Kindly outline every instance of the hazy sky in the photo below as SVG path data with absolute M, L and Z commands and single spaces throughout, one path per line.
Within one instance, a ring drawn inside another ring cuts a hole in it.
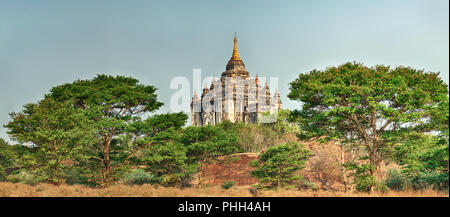
M 113 1 L 75 0 L 71 1 L 57 0 L 52 1 L 0 0 L 0 126 L 9 122 L 8 112 L 19 111 L 22 105 L 39 100 L 54 86 L 79 79 L 89 79 L 100 73 L 135 77 L 143 83 L 157 86 L 159 99 L 166 104 L 159 112 L 170 112 L 170 96 L 177 91 L 169 88 L 170 81 L 177 76 L 185 76 L 192 80 L 192 68 L 201 68 L 203 76 L 219 76 L 232 54 L 234 32 L 238 33 L 239 53 L 251 75 L 279 77 L 279 91 L 285 108 L 296 108 L 300 104 L 287 99 L 289 83 L 301 73 L 338 65 L 348 61 L 358 61 L 370 66 L 378 64 L 410 66 L 428 71 L 440 72 L 443 80 L 448 84 L 449 64 L 449 0 L 426 1 L 422 0 L 391 0 L 267 1 L 215 1 L 211 0 L 199 1 Z M 7 138 L 6 129 L 0 127 L 0 137 Z

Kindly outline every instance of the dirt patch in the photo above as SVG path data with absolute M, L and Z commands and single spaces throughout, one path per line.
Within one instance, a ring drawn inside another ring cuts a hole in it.
M 207 165 L 203 170 L 202 175 L 202 185 L 221 185 L 225 182 L 230 181 L 234 181 L 236 186 L 246 186 L 250 185 L 255 184 L 260 180 L 250 175 L 254 169 L 249 164 L 250 161 L 257 159 L 257 153 L 238 153 L 240 154 L 235 154 L 221 157 L 215 162 Z
M 320 189 L 331 190 L 343 190 L 344 187 L 340 169 L 340 147 L 333 142 L 326 143 L 322 143 L 313 140 L 306 142 L 301 142 L 306 145 L 304 146 L 311 151 L 312 155 L 309 160 L 305 163 L 305 167 L 302 171 L 298 171 L 298 175 L 302 175 L 308 182 L 312 183 Z M 202 186 L 214 186 L 221 185 L 225 182 L 230 181 L 234 181 L 236 186 L 248 186 L 258 183 L 259 179 L 251 176 L 251 173 L 255 168 L 250 167 L 249 162 L 253 160 L 257 160 L 259 153 L 240 153 L 221 157 L 216 161 L 205 166 L 203 170 L 201 179 Z M 197 179 L 191 184 L 198 185 L 198 175 Z M 348 154 L 346 154 L 347 161 L 348 159 Z

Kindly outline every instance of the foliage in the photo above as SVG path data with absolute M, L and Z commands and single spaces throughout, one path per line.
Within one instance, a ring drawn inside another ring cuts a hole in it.
M 375 190 L 377 191 L 384 192 L 388 191 L 389 189 L 385 184 L 381 182 L 373 175 L 377 167 L 367 162 L 368 157 L 366 156 L 361 158 L 360 157 L 360 162 L 349 162 L 344 164 L 346 169 L 352 171 L 351 175 L 353 178 L 353 184 L 357 191 L 366 192 L 371 192 Z
M 261 165 L 260 161 L 256 160 L 251 160 L 249 163 L 250 166 L 253 167 L 259 167 Z
M 363 163 L 362 163 L 349 162 L 345 164 L 346 169 L 352 171 L 351 176 L 353 176 L 353 183 L 358 191 L 368 192 L 372 191 L 372 190 L 376 183 L 376 178 L 372 175 L 374 170 L 376 169 L 375 166 L 367 162 Z M 364 160 L 368 158 L 366 157 L 359 160 Z
M 73 166 L 69 167 L 66 167 L 64 170 L 65 184 L 72 185 L 82 185 L 92 187 L 101 187 L 101 186 L 96 180 L 91 178 L 93 176 L 90 172 L 79 166 Z
M 187 115 L 183 113 L 176 113 L 172 114 L 163 114 L 155 115 L 141 122 L 136 122 L 133 126 L 135 130 L 131 132 L 136 143 L 149 144 L 151 145 L 144 145 L 141 147 L 145 147 L 134 160 L 138 165 L 142 165 L 146 167 L 146 171 L 156 175 L 160 180 L 159 184 L 174 186 L 172 185 L 186 186 L 191 179 L 192 174 L 196 172 L 197 165 L 193 162 L 188 161 L 188 157 L 186 155 L 187 149 L 180 141 L 182 138 L 183 132 L 181 127 L 183 127 L 187 119 Z
M 384 184 L 392 190 L 401 191 L 405 190 L 407 183 L 406 185 L 406 180 L 400 170 L 396 169 L 390 169 L 389 171 L 388 169 L 388 174 L 386 179 L 384 182 Z
M 304 183 L 305 187 L 314 191 L 320 190 L 319 189 L 316 185 L 315 183 L 311 182 L 307 181 L 309 180 L 304 180 Z
M 16 183 L 21 183 L 29 185 L 35 185 L 41 182 L 46 181 L 44 180 L 43 180 L 42 176 L 36 175 L 37 174 L 32 171 L 24 170 L 18 170 L 13 173 L 8 175 L 6 180 L 9 182 Z
M 64 183 L 64 178 L 63 171 L 65 167 L 61 162 L 79 158 L 85 146 L 94 140 L 95 138 L 91 136 L 94 131 L 89 127 L 92 123 L 81 109 L 73 108 L 69 102 L 60 103 L 50 99 L 46 99 L 34 104 L 28 104 L 24 106 L 22 111 L 18 113 L 11 113 L 10 115 L 12 120 L 5 127 L 9 129 L 8 134 L 15 140 L 21 143 L 28 143 L 33 146 L 29 150 L 32 154 L 27 156 L 33 159 L 30 163 L 35 171 L 37 176 L 44 181 L 56 184 L 60 184 Z
M 300 176 L 294 175 L 294 171 L 295 172 L 304 168 L 304 163 L 310 157 L 310 153 L 307 149 L 303 149 L 302 145 L 295 143 L 290 144 L 282 144 L 275 146 L 269 148 L 258 156 L 259 163 L 254 161 L 250 162 L 250 165 L 257 168 L 250 174 L 260 179 L 260 184 L 268 184 L 273 187 L 276 186 L 279 188 L 285 187 L 294 181 L 303 178 Z
M 189 181 L 191 180 L 191 176 L 197 171 L 197 164 L 188 162 L 188 158 L 186 155 L 186 148 L 183 144 L 176 142 L 167 142 L 169 143 L 157 144 L 153 145 L 144 151 L 143 156 L 140 160 L 144 166 L 146 164 L 146 170 L 150 172 L 160 178 L 160 184 L 164 185 L 169 186 L 177 185 L 182 187 L 187 186 Z
M 223 183 L 222 186 L 223 189 L 228 189 L 234 186 L 235 182 L 233 181 L 227 181 Z
M 10 113 L 11 121 L 5 125 L 11 138 L 20 144 L 10 145 L 0 138 L 0 181 L 19 182 L 33 185 L 39 182 L 78 184 L 93 186 L 108 186 L 119 179 L 128 184 L 159 184 L 167 186 L 187 186 L 193 175 L 220 156 L 241 152 L 262 152 L 257 160 L 249 163 L 257 169 L 251 174 L 272 187 L 286 187 L 302 177 L 294 175 L 301 169 L 311 154 L 295 141 L 319 136 L 324 141 L 333 139 L 364 153 L 368 158 L 344 164 L 351 171 L 356 190 L 369 192 L 373 189 L 384 191 L 388 188 L 397 190 L 412 189 L 416 190 L 430 188 L 448 191 L 449 165 L 449 111 L 448 88 L 436 74 L 410 68 L 381 66 L 367 67 L 357 63 L 347 63 L 338 67 L 331 67 L 322 71 L 314 70 L 291 82 L 289 98 L 303 102 L 302 110 L 282 110 L 270 117 L 276 122 L 252 124 L 232 123 L 226 120 L 215 126 L 184 127 L 188 115 L 182 113 L 150 115 L 163 105 L 157 99 L 155 87 L 143 84 L 131 77 L 99 75 L 91 80 L 80 80 L 54 87 L 41 101 L 25 105 L 18 113 Z M 401 170 L 389 171 L 387 179 L 382 183 L 377 180 L 377 171 L 381 162 L 401 164 Z M 310 162 L 312 171 L 328 172 L 337 166 L 325 156 L 318 156 L 317 164 Z M 326 181 L 341 179 L 339 174 L 329 174 L 333 176 L 321 176 Z M 223 184 L 224 190 L 232 187 L 235 183 L 231 181 Z M 228 163 L 238 161 L 239 157 L 227 158 Z M 315 187 L 311 182 L 304 183 L 311 188 Z
M 281 134 L 277 134 L 274 130 L 272 130 L 270 126 L 256 125 L 251 124 L 237 123 L 234 129 L 234 133 L 239 137 L 237 141 L 240 147 L 241 147 L 247 152 L 258 152 L 263 150 L 278 143 L 277 139 L 278 140 Z
M 70 102 L 74 108 L 85 110 L 93 124 L 89 125 L 97 132 L 95 135 L 97 139 L 92 142 L 86 151 L 84 161 L 80 161 L 80 166 L 90 170 L 93 179 L 101 178 L 102 184 L 106 186 L 110 185 L 117 177 L 115 175 L 122 170 L 130 156 L 136 152 L 134 150 L 140 149 L 147 144 L 139 143 L 123 143 L 123 137 L 131 130 L 136 130 L 132 126 L 134 122 L 140 121 L 140 117 L 159 108 L 163 104 L 157 100 L 155 87 L 148 85 L 138 84 L 139 81 L 131 77 L 99 75 L 91 80 L 78 80 L 72 83 L 65 84 L 52 88 L 49 94 L 44 97 L 47 99 L 53 99 L 58 102 Z M 101 177 L 95 175 L 101 173 Z M 126 157 L 125 153 L 131 154 Z
M 239 146 L 243 148 L 247 152 L 259 152 L 271 146 L 290 142 L 294 142 L 298 141 L 295 134 L 299 132 L 299 127 L 296 123 L 292 123 L 289 118 L 290 118 L 290 110 L 284 109 L 275 114 L 269 114 L 272 115 L 276 115 L 276 121 L 272 123 L 263 123 L 259 122 L 258 124 L 236 123 L 234 124 L 228 121 L 221 122 L 218 126 L 227 129 L 232 130 L 238 137 L 238 142 Z M 265 115 L 270 115 L 268 114 L 262 114 Z
M 190 165 L 197 165 L 199 173 L 199 188 L 201 185 L 201 173 L 205 165 L 206 165 L 217 159 L 219 156 L 242 152 L 243 150 L 238 144 L 238 138 L 232 129 L 219 126 L 208 126 L 190 127 L 184 129 L 180 142 L 186 147 L 186 155 L 188 159 L 187 163 Z
M 5 181 L 7 176 L 7 169 L 15 166 L 15 156 L 13 151 L 13 147 L 7 143 L 7 142 L 0 138 L 0 182 L 3 181 Z
M 438 77 L 438 73 L 426 73 L 422 70 L 418 70 L 407 67 L 401 67 L 392 68 L 388 66 L 380 65 L 370 68 L 358 63 L 346 63 L 337 67 L 330 67 L 323 71 L 313 70 L 308 73 L 302 74 L 294 81 L 290 83 L 290 91 L 288 98 L 303 102 L 302 109 L 292 112 L 305 131 L 300 135 L 304 138 L 316 137 L 324 135 L 329 139 L 338 139 L 345 143 L 349 143 L 363 146 L 368 154 L 370 163 L 376 167 L 376 173 L 381 162 L 399 136 L 409 132 L 428 132 L 434 130 L 440 131 L 442 129 L 435 123 L 439 116 L 448 116 L 448 92 L 448 86 Z
M 297 123 L 292 121 L 291 111 L 287 109 L 282 109 L 277 112 L 278 113 L 271 114 L 267 112 L 266 113 L 262 113 L 262 117 L 270 115 L 276 115 L 276 117 L 275 122 L 269 123 L 260 123 L 260 125 L 270 126 L 274 131 L 280 134 L 291 133 L 296 133 L 300 132 L 300 129 Z
M 153 184 L 161 182 L 159 177 L 154 175 L 155 174 L 147 173 L 145 170 L 141 169 L 137 169 L 127 174 L 123 182 L 126 184 L 131 185 Z
M 20 113 L 11 113 L 11 120 L 6 126 L 9 130 L 9 135 L 18 142 L 29 144 L 28 146 L 17 145 L 12 147 L 19 160 L 15 163 L 21 168 L 34 174 L 41 180 L 57 184 L 66 182 L 70 184 L 83 184 L 93 186 L 100 184 L 107 186 L 124 175 L 134 166 L 145 166 L 145 171 L 157 176 L 160 184 L 185 186 L 197 170 L 198 166 L 209 162 L 219 156 L 243 151 L 237 144 L 237 138 L 231 130 L 211 126 L 182 129 L 188 116 L 184 113 L 147 115 L 162 105 L 156 98 L 155 87 L 139 84 L 137 79 L 128 77 L 99 75 L 91 80 L 78 80 L 72 83 L 56 86 L 38 103 L 25 105 Z M 7 160 L 11 158 L 8 149 L 2 147 L 0 155 L 2 159 L 2 171 L 12 163 Z M 0 176 L 5 179 L 6 173 Z
M 243 151 L 238 144 L 238 137 L 230 130 L 225 130 L 218 126 L 211 126 L 207 126 L 193 127 L 188 127 L 183 131 L 183 135 L 180 141 L 187 147 L 187 155 L 190 160 L 194 162 L 204 163 L 208 163 L 220 156 L 225 155 L 241 152 Z
M 424 135 L 416 133 L 411 133 L 395 146 L 392 154 L 393 160 L 403 166 L 401 171 L 407 183 L 407 187 L 415 190 L 424 189 L 430 187 L 441 190 L 448 190 L 449 169 L 448 165 L 449 159 L 449 150 L 448 139 L 443 139 L 442 136 L 428 135 Z
M 234 163 L 242 159 L 240 158 L 242 157 L 236 156 L 232 156 L 234 157 L 230 157 L 225 160 L 227 163 Z

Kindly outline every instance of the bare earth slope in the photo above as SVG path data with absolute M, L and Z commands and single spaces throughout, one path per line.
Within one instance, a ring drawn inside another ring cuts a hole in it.
M 205 167 L 202 174 L 202 185 L 221 185 L 225 182 L 230 181 L 234 181 L 236 186 L 246 186 L 254 184 L 258 182 L 258 179 L 250 176 L 250 172 L 254 170 L 249 164 L 250 161 L 257 159 L 257 153 L 239 153 L 236 154 L 220 157 L 217 161 L 207 165 Z M 199 183 L 193 183 L 194 185 Z

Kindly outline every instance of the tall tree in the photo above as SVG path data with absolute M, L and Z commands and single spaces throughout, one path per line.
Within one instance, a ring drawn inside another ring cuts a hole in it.
M 90 164 L 93 169 L 101 169 L 103 186 L 109 186 L 114 179 L 114 175 L 116 171 L 129 157 L 124 157 L 122 153 L 127 151 L 131 155 L 136 152 L 129 149 L 139 149 L 139 147 L 128 147 L 127 144 L 120 143 L 121 139 L 130 129 L 132 122 L 139 121 L 141 117 L 159 108 L 163 103 L 159 102 L 155 93 L 156 88 L 150 85 L 140 84 L 138 80 L 130 77 L 99 75 L 91 80 L 78 80 L 74 82 L 58 86 L 51 89 L 50 93 L 45 96 L 46 99 L 52 99 L 59 102 L 70 101 L 75 108 L 79 108 L 85 110 L 88 114 L 89 118 L 95 123 L 92 126 L 96 129 L 98 142 L 92 144 L 90 152 L 90 159 L 101 163 L 101 167 L 97 164 Z M 138 143 L 130 143 L 136 145 L 143 145 Z
M 432 124 L 436 117 L 448 112 L 448 106 L 442 106 L 448 98 L 448 86 L 438 77 L 438 73 L 426 73 L 422 70 L 418 70 L 407 67 L 401 67 L 392 68 L 388 66 L 380 65 L 373 67 L 367 67 L 358 63 L 346 63 L 337 67 L 330 67 L 322 71 L 314 70 L 304 74 L 300 74 L 298 78 L 290 83 L 290 89 L 289 98 L 303 103 L 302 109 L 294 112 L 308 133 L 307 137 L 320 136 L 324 135 L 328 138 L 363 146 L 367 152 L 369 162 L 377 168 L 374 173 L 378 170 L 380 163 L 399 136 L 409 132 L 428 132 L 433 130 L 440 131 L 439 127 Z
M 26 154 L 33 159 L 21 159 L 22 165 L 36 171 L 41 180 L 56 184 L 60 184 L 64 183 L 64 177 L 63 170 L 65 166 L 61 163 L 64 161 L 73 160 L 80 157 L 83 147 L 91 142 L 96 138 L 90 136 L 95 132 L 90 126 L 92 123 L 81 109 L 75 108 L 69 102 L 61 103 L 57 102 L 52 99 L 46 99 L 34 104 L 28 104 L 24 106 L 22 111 L 18 113 L 10 113 L 11 121 L 5 127 L 9 129 L 8 134 L 15 140 L 22 144 L 28 143 L 30 155 Z

